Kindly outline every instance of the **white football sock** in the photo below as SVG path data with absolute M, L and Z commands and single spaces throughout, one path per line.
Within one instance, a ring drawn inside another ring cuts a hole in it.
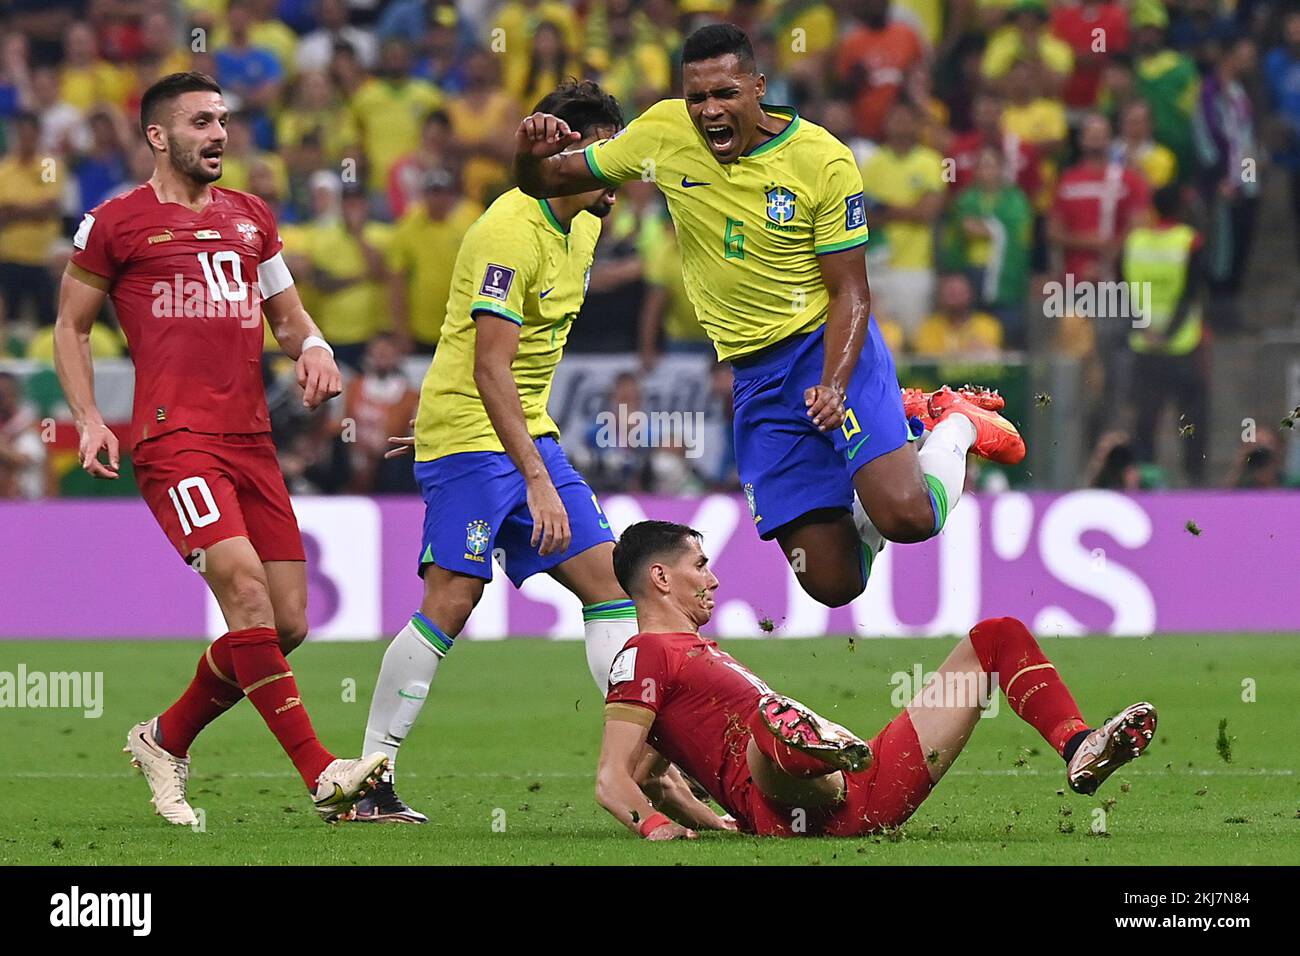
M 418 611 L 393 640 L 385 653 L 369 711 L 362 753 L 384 752 L 390 760 L 387 778 L 392 779 L 398 749 L 410 731 L 423 706 L 439 663 L 455 643 Z
M 975 426 L 967 417 L 959 413 L 953 413 L 930 430 L 918 457 L 934 501 L 935 515 L 935 534 L 939 532 L 963 491 L 966 471 L 966 455 L 976 436 Z
M 608 691 L 608 677 L 613 661 L 626 643 L 638 630 L 635 608 L 630 599 L 619 600 L 584 606 L 583 611 L 587 661 L 593 678 L 603 699 Z

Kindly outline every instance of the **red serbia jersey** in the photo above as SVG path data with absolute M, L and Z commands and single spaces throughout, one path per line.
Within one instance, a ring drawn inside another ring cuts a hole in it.
M 201 433 L 261 433 L 271 431 L 260 364 L 264 339 L 261 302 L 293 283 L 280 255 L 282 246 L 273 214 L 261 199 L 239 191 L 213 187 L 209 204 L 199 213 L 177 203 L 161 203 L 148 182 L 101 204 L 87 214 L 75 236 L 73 264 L 109 281 L 109 293 L 130 347 L 136 376 L 130 445 L 180 429 Z
M 648 740 L 656 750 L 696 780 L 733 816 L 748 819 L 744 792 L 751 778 L 745 754 L 750 735 L 748 720 L 757 709 L 759 698 L 770 690 L 761 680 L 710 640 L 694 633 L 640 633 L 629 640 L 611 666 L 607 703 L 631 705 L 649 710 L 652 721 Z

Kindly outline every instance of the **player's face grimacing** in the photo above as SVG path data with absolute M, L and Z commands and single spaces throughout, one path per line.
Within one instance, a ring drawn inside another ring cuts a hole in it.
M 762 117 L 761 102 L 766 86 L 765 75 L 744 69 L 737 55 L 729 53 L 723 56 L 686 64 L 683 69 L 683 93 L 691 118 L 718 162 L 726 164 L 737 161 L 753 140 Z
M 168 160 L 176 171 L 201 183 L 214 182 L 221 177 L 224 150 L 227 138 L 226 124 L 230 115 L 221 95 L 213 92 L 190 92 L 177 97 L 169 123 L 165 128 Z
M 714 593 L 720 584 L 708 565 L 708 559 L 697 540 L 692 538 L 671 564 L 666 567 L 671 598 L 697 627 L 707 624 L 711 618 L 715 604 Z

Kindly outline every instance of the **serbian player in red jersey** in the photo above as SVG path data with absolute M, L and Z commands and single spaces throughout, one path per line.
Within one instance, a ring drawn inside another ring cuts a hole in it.
M 147 90 L 141 102 L 141 128 L 155 156 L 155 170 L 148 182 L 101 204 L 85 217 L 74 239 L 75 251 L 62 281 L 55 335 L 56 369 L 80 433 L 80 463 L 95 478 L 118 478 L 119 447 L 95 403 L 89 333 L 106 297 L 110 298 L 128 340 L 136 374 L 130 445 L 141 493 L 176 550 L 205 577 L 230 630 L 206 649 L 190 687 L 162 715 L 132 727 L 126 748 L 148 781 L 156 811 L 172 824 L 194 824 L 197 818 L 186 799 L 189 746 L 202 728 L 246 695 L 288 753 L 325 820 L 338 819 L 374 786 L 388 761 L 381 753 L 353 760 L 336 759 L 318 740 L 284 655 L 306 638 L 306 555 L 271 437 L 261 366 L 264 315 L 285 353 L 295 358 L 305 406 L 314 407 L 340 393 L 341 379 L 330 350 L 304 308 L 283 259 L 276 223 L 265 202 L 251 195 L 211 185 L 221 176 L 228 112 L 216 81 L 201 73 L 164 76 Z
M 701 535 L 684 525 L 646 520 L 626 529 L 614 550 L 615 575 L 636 604 L 641 633 L 629 640 L 612 665 L 596 794 L 601 805 L 635 833 L 654 841 L 695 836 L 693 819 L 670 820 L 643 797 L 633 777 L 647 743 L 697 781 L 735 819 L 741 831 L 761 835 L 863 835 L 899 826 L 910 817 L 960 753 L 981 715 L 981 693 L 960 691 L 1000 683 L 1012 711 L 1032 725 L 1065 760 L 1068 781 L 1073 790 L 1090 795 L 1118 767 L 1140 755 L 1153 737 L 1157 711 L 1148 703 L 1136 703 L 1094 730 L 1085 723 L 1069 690 L 1024 624 L 1010 617 L 979 622 L 944 661 L 934 679 L 946 694 L 929 685 L 869 743 L 771 688 L 698 631 L 711 617 L 718 582 L 701 547 Z

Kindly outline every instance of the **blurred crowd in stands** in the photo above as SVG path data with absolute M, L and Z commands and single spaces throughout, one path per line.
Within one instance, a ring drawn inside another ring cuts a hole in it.
M 58 281 L 82 213 L 148 177 L 153 159 L 136 126 L 140 94 L 158 76 L 193 68 L 216 76 L 233 111 L 221 185 L 255 193 L 272 205 L 304 301 L 352 375 L 331 415 L 303 416 L 270 338 L 266 375 L 286 472 L 293 490 L 409 491 L 409 466 L 383 460 L 384 436 L 403 433 L 418 396 L 403 363 L 436 350 L 457 244 L 484 207 L 509 186 L 514 129 L 536 101 L 565 76 L 593 76 L 618 97 L 628 118 L 678 90 L 680 42 L 699 23 L 728 19 L 751 34 L 772 103 L 789 104 L 848 143 L 861 165 L 872 237 L 866 253 L 875 315 L 897 355 L 990 363 L 1060 354 L 1082 362 L 1094 485 L 1118 487 L 1205 483 L 1208 402 L 1207 343 L 1258 329 L 1259 318 L 1242 305 L 1265 179 L 1287 180 L 1293 262 L 1300 248 L 1300 16 L 1296 3 L 1237 0 L 950 0 L 190 0 L 13 0 L 0 13 L 0 355 L 50 360 Z M 569 353 L 627 353 L 648 373 L 666 353 L 713 354 L 686 299 L 673 225 L 653 183 L 625 185 L 599 244 L 586 307 L 570 338 Z M 40 494 L 36 423 L 16 378 L 0 375 L 0 496 Z M 729 486 L 732 478 L 645 467 L 635 476 L 593 446 L 588 466 L 612 477 L 605 486 L 687 490 Z M 1231 482 L 1262 486 L 1286 483 L 1275 434 L 1244 448 Z M 1161 476 L 1153 467 L 1157 431 L 1169 416 L 1178 420 L 1183 474 Z M 125 354 L 125 344 L 108 314 L 92 340 L 98 358 Z M 725 417 L 727 369 L 715 369 L 713 393 Z

